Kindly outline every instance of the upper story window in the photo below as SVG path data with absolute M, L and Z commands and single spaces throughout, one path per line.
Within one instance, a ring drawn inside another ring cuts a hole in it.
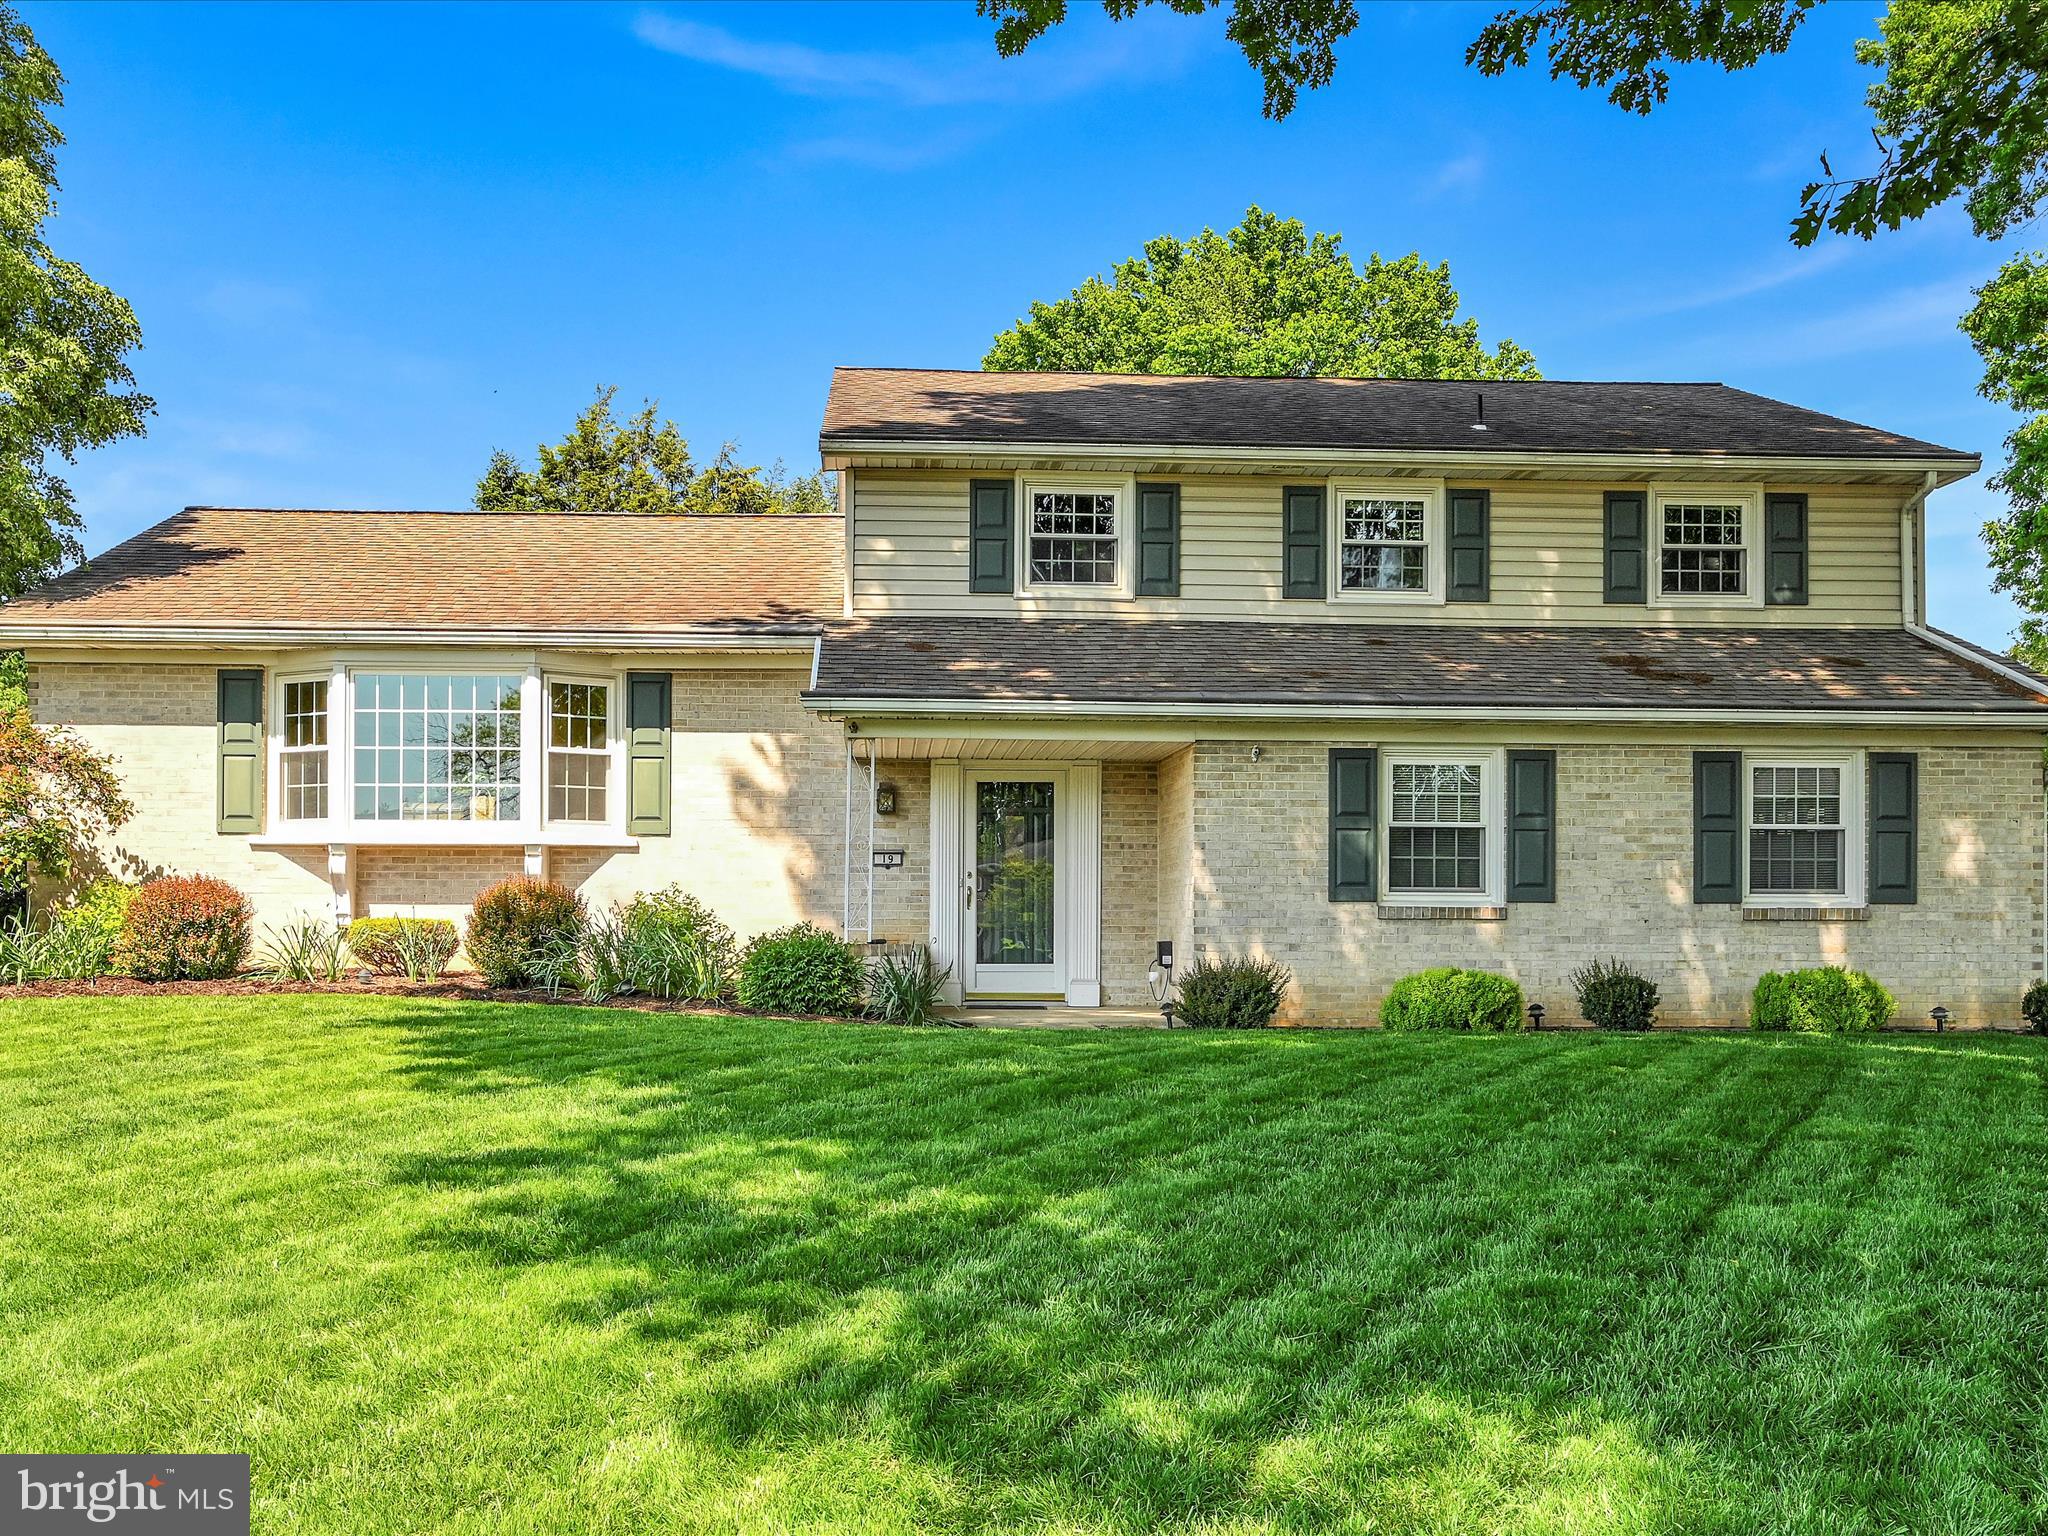
M 1423 592 L 1428 588 L 1427 504 L 1423 499 L 1348 495 L 1340 496 L 1341 528 L 1339 586 L 1342 591 Z
M 360 821 L 483 821 L 520 819 L 522 678 L 519 674 L 358 673 L 353 677 L 354 815 Z
M 1748 843 L 1747 874 L 1749 897 L 1770 900 L 1826 898 L 1861 900 L 1861 758 L 1848 756 L 1779 759 L 1746 758 Z
M 287 820 L 325 820 L 329 805 L 328 682 L 327 678 L 287 681 L 282 688 L 280 774 L 283 803 L 280 814 Z
M 1028 519 L 1026 533 L 1028 582 L 1035 586 L 1073 586 L 1114 588 L 1120 586 L 1119 545 L 1120 494 L 1114 490 L 1031 487 L 1028 491 Z
M 1460 753 L 1388 750 L 1386 757 L 1384 803 L 1388 807 L 1384 888 L 1390 901 L 1477 904 L 1498 899 L 1501 890 L 1504 846 L 1500 814 L 1502 761 L 1498 752 Z
M 1659 594 L 1666 599 L 1729 602 L 1750 602 L 1755 591 L 1754 566 L 1757 518 L 1754 493 L 1703 493 L 1675 490 L 1657 493 Z
M 610 687 L 603 683 L 549 679 L 548 817 L 552 821 L 604 822 L 607 818 L 611 755 L 610 730 Z

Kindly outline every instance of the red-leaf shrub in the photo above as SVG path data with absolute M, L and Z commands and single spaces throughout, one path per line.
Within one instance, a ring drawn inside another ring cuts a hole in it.
M 505 987 L 559 982 L 574 972 L 576 951 L 582 937 L 586 913 L 581 899 L 559 883 L 517 876 L 492 885 L 475 899 L 464 945 L 470 961 L 492 986 Z
M 145 980 L 214 979 L 233 975 L 242 966 L 250 944 L 251 913 L 244 895 L 222 880 L 204 876 L 169 876 L 145 882 L 128 904 L 117 959 L 118 970 Z

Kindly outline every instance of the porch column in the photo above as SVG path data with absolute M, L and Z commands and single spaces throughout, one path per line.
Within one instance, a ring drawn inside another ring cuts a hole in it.
M 1102 777 L 1100 761 L 1076 763 L 1066 771 L 1066 788 L 1069 805 L 1068 829 L 1063 854 L 1069 861 L 1065 923 L 1067 959 L 1066 1004 L 1079 1007 L 1095 1007 L 1101 1005 L 1100 950 L 1102 871 Z
M 933 964 L 950 969 L 945 987 L 947 1003 L 958 1006 L 963 1000 L 964 979 L 959 939 L 963 926 L 963 894 L 965 875 L 962 846 L 964 811 L 962 796 L 963 776 L 959 761 L 933 761 L 930 771 L 930 930 L 928 942 Z

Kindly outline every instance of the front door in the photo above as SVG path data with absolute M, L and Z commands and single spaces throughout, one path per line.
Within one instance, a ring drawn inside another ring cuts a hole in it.
M 1061 932 L 1063 861 L 1057 844 L 1058 800 L 1065 786 L 1060 772 L 989 772 L 968 774 L 966 845 L 969 859 L 964 982 L 967 995 L 985 998 L 1060 999 L 1065 994 L 1064 936 Z

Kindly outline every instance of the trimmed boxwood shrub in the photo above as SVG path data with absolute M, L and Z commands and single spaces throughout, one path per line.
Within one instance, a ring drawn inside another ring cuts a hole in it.
M 517 875 L 489 887 L 475 899 L 464 945 L 471 962 L 492 986 L 558 985 L 563 979 L 564 964 L 572 970 L 585 923 L 585 910 L 580 898 L 559 883 Z
M 1819 967 L 1781 973 L 1771 972 L 1760 977 L 1752 995 L 1749 1023 L 1751 1029 L 1773 1031 L 1857 1032 L 1881 1029 L 1896 1013 L 1896 1003 L 1889 991 L 1866 974 L 1841 967 Z
M 119 970 L 144 980 L 215 979 L 231 976 L 241 968 L 250 946 L 251 914 L 247 901 L 237 889 L 223 881 L 206 876 L 169 876 L 145 882 L 128 901 L 115 961 Z
M 1380 1025 L 1390 1031 L 1441 1030 L 1514 1031 L 1524 1027 L 1523 994 L 1517 982 L 1497 973 L 1440 966 L 1405 976 L 1394 984 L 1381 1008 Z
M 383 974 L 403 974 L 406 970 L 405 957 L 401 949 L 402 940 L 409 934 L 417 943 L 425 943 L 438 953 L 443 964 L 452 957 L 460 943 L 455 923 L 446 919 L 383 917 L 363 917 L 352 920 L 346 932 L 346 942 L 353 955 L 365 965 Z
M 2048 980 L 2037 980 L 2026 990 L 2021 1005 L 2022 1015 L 2030 1027 L 2031 1032 L 2038 1035 L 2048 1035 Z
M 1240 958 L 1213 960 L 1204 958 L 1188 969 L 1178 984 L 1177 1018 L 1191 1027 L 1250 1029 L 1267 1027 L 1276 1015 L 1292 978 L 1287 968 L 1269 959 Z
M 1644 1032 L 1653 1027 L 1660 1002 L 1659 988 L 1621 959 L 1594 960 L 1570 974 L 1581 1016 L 1601 1030 Z
M 778 1014 L 851 1016 L 862 1011 L 865 977 L 862 962 L 837 935 L 811 924 L 798 924 L 758 936 L 748 943 L 739 966 L 737 993 L 740 1004 L 751 1011 Z

